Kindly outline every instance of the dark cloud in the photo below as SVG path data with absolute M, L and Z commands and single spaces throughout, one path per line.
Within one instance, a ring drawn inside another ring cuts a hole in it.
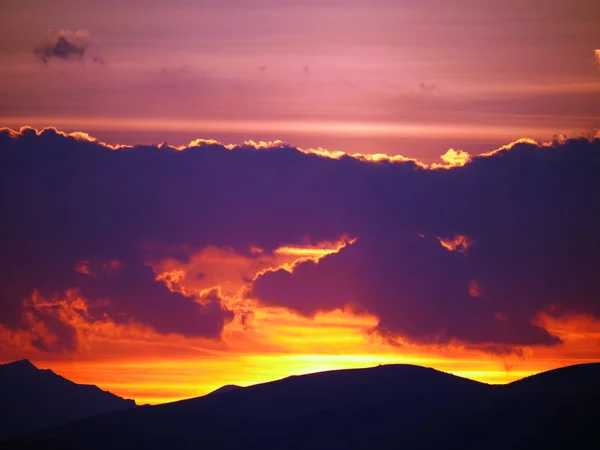
M 435 238 L 423 238 L 400 230 L 394 235 L 372 236 L 358 241 L 338 254 L 327 257 L 318 263 L 308 262 L 301 265 L 292 273 L 282 270 L 265 274 L 255 282 L 253 294 L 270 304 L 283 303 L 306 315 L 311 315 L 320 310 L 336 309 L 350 303 L 359 310 L 373 312 L 381 318 L 377 329 L 384 336 L 400 334 L 412 340 L 430 344 L 446 344 L 456 339 L 470 344 L 497 343 L 511 345 L 534 344 L 550 344 L 558 341 L 543 330 L 528 323 L 537 310 L 544 308 L 544 302 L 530 301 L 524 305 L 516 305 L 516 299 L 510 297 L 497 301 L 485 296 L 473 297 L 469 292 L 469 282 L 473 272 L 472 261 L 468 256 L 442 248 Z M 498 320 L 499 310 L 504 310 L 511 314 L 511 320 Z
M 41 46 L 35 48 L 34 53 L 42 62 L 46 63 L 52 59 L 58 59 L 70 61 L 80 61 L 82 60 L 90 45 L 91 36 L 87 30 L 79 30 L 74 32 L 69 30 L 51 31 L 47 32 L 45 43 Z M 104 59 L 97 55 L 92 57 L 93 62 L 104 65 Z
M 266 273 L 256 280 L 252 294 L 269 304 L 285 304 L 305 315 L 354 303 L 356 308 L 368 310 L 380 317 L 379 331 L 384 335 L 397 334 L 425 343 L 448 343 L 454 339 L 481 346 L 495 353 L 505 345 L 554 344 L 559 340 L 532 323 L 539 312 L 600 314 L 600 287 L 596 280 L 600 250 L 600 182 L 596 175 L 600 167 L 600 142 L 579 139 L 544 148 L 524 143 L 490 157 L 478 158 L 463 168 L 435 171 L 418 170 L 410 176 L 400 173 L 395 165 L 378 166 L 379 178 L 360 183 L 370 201 L 361 205 L 365 214 L 355 234 L 360 237 L 355 244 L 316 263 L 308 262 L 301 265 L 292 274 L 284 270 Z M 438 236 L 469 236 L 471 243 L 466 251 L 451 251 L 442 245 Z
M 76 288 L 92 304 L 90 315 L 108 314 L 118 321 L 136 320 L 165 333 L 175 332 L 190 336 L 216 336 L 230 316 L 214 293 L 201 300 L 186 292 L 172 292 L 155 276 L 149 264 L 167 257 L 184 261 L 211 244 L 254 257 L 251 246 L 261 247 L 266 254 L 285 244 L 330 241 L 344 235 L 359 238 L 354 244 L 318 261 L 300 264 L 294 272 L 267 272 L 254 282 L 250 294 L 267 304 L 286 306 L 305 315 L 350 304 L 380 317 L 375 332 L 392 339 L 444 344 L 455 340 L 499 354 L 522 344 L 556 344 L 559 340 L 532 323 L 539 311 L 555 314 L 578 312 L 600 317 L 600 285 L 596 282 L 600 263 L 600 140 L 575 139 L 543 147 L 524 142 L 454 169 L 427 170 L 411 162 L 372 162 L 345 157 L 335 160 L 281 146 L 258 150 L 245 146 L 231 150 L 209 142 L 180 151 L 165 146 L 112 149 L 97 143 L 66 137 L 48 129 L 40 135 L 26 129 L 18 135 L 0 132 L 0 205 L 2 209 L 0 258 L 5 268 L 0 273 L 0 322 L 13 329 L 23 326 L 23 301 L 35 291 L 48 298 Z
M 45 332 L 38 331 L 35 326 L 30 326 L 31 342 L 32 346 L 42 352 L 52 352 L 71 351 L 75 349 L 77 345 L 76 329 L 71 325 L 62 321 L 54 314 L 46 312 L 35 306 L 24 304 L 24 313 L 33 321 L 26 325 L 33 325 L 33 323 L 43 323 Z

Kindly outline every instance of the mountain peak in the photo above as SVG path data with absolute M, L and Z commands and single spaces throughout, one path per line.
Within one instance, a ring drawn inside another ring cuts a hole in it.
M 19 360 L 11 362 L 6 364 L 0 365 L 0 369 L 3 368 L 9 369 L 24 370 L 39 370 L 30 360 L 26 359 L 21 359 L 23 360 Z
M 59 375 L 48 369 L 38 369 L 30 360 L 24 359 L 0 365 L 0 419 L 0 441 L 34 430 L 63 424 L 104 412 L 135 407 L 135 401 L 127 400 L 108 392 L 102 391 L 98 386 L 77 384 Z

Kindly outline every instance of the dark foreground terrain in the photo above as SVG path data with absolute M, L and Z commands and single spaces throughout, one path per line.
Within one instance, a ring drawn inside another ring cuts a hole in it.
M 600 363 L 574 366 L 548 372 L 503 386 L 487 385 L 425 368 L 407 365 L 394 365 L 365 369 L 335 371 L 294 377 L 241 389 L 231 389 L 212 395 L 169 404 L 107 413 L 62 426 L 29 434 L 10 441 L 4 448 L 11 449 L 311 449 L 589 449 L 600 448 Z
M 22 360 L 0 366 L 0 441 L 35 430 L 63 424 L 104 412 L 136 407 L 134 400 L 127 400 L 93 386 L 76 384 L 60 376 L 49 370 L 40 370 L 27 360 Z

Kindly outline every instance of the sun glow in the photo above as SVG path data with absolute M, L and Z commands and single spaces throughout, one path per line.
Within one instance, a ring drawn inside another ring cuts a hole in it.
M 235 319 L 226 324 L 219 340 L 171 335 L 163 335 L 136 323 L 118 324 L 108 318 L 100 320 L 89 317 L 86 301 L 73 291 L 61 300 L 44 298 L 37 294 L 29 300 L 30 306 L 46 314 L 56 313 L 59 320 L 76 325 L 79 344 L 70 361 L 59 354 L 41 352 L 37 349 L 24 347 L 25 337 L 0 327 L 0 339 L 7 343 L 3 349 L 3 359 L 10 361 L 16 353 L 29 358 L 42 368 L 49 368 L 76 382 L 93 384 L 127 398 L 134 398 L 140 404 L 156 404 L 203 395 L 226 384 L 249 385 L 291 376 L 327 370 L 376 366 L 380 364 L 415 364 L 433 368 L 488 383 L 504 383 L 566 364 L 593 361 L 600 332 L 599 322 L 586 316 L 574 316 L 563 319 L 541 314 L 537 322 L 564 340 L 560 347 L 528 347 L 501 354 L 491 354 L 457 342 L 442 346 L 431 346 L 403 340 L 401 348 L 373 331 L 379 322 L 376 316 L 357 312 L 350 307 L 316 314 L 313 318 L 303 317 L 282 307 L 268 307 L 242 296 L 244 285 L 252 273 L 277 264 L 292 264 L 299 258 L 325 258 L 346 244 L 331 242 L 317 246 L 285 246 L 270 255 L 262 254 L 248 272 L 249 257 L 218 248 L 210 248 L 192 258 L 187 265 L 178 265 L 173 261 L 165 261 L 154 267 L 160 274 L 156 277 L 173 289 L 199 293 L 208 286 L 218 286 L 224 303 L 236 312 Z M 49 333 L 36 325 L 35 316 L 31 316 L 31 332 Z M 206 273 L 205 277 L 192 276 L 196 273 Z M 165 273 L 173 275 L 168 282 Z

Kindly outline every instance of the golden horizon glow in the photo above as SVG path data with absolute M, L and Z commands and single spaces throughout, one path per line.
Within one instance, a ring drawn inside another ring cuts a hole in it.
M 561 338 L 564 344 L 554 347 L 524 347 L 507 354 L 489 354 L 475 346 L 455 342 L 442 346 L 425 345 L 400 339 L 400 348 L 373 331 L 380 320 L 376 316 L 357 312 L 350 307 L 318 313 L 312 318 L 301 316 L 285 308 L 266 306 L 243 296 L 244 286 L 251 273 L 283 266 L 292 267 L 299 259 L 326 257 L 353 241 L 340 240 L 310 247 L 283 246 L 271 256 L 261 253 L 256 264 L 248 266 L 249 258 L 217 247 L 208 248 L 191 258 L 188 264 L 167 260 L 154 266 L 157 275 L 170 289 L 188 293 L 200 293 L 210 285 L 222 294 L 224 304 L 236 311 L 234 320 L 226 324 L 219 339 L 193 338 L 173 334 L 164 335 L 137 323 L 117 324 L 107 317 L 102 320 L 91 320 L 88 314 L 86 301 L 73 290 L 58 302 L 42 298 L 37 292 L 29 301 L 29 306 L 47 314 L 57 313 L 61 321 L 74 325 L 77 331 L 79 348 L 70 355 L 43 353 L 27 344 L 25 332 L 11 332 L 0 326 L 0 339 L 5 343 L 4 362 L 27 357 L 41 368 L 48 368 L 75 382 L 96 385 L 123 397 L 135 399 L 138 404 L 158 404 L 204 395 L 226 384 L 249 385 L 271 381 L 289 376 L 329 370 L 368 367 L 384 364 L 416 364 L 492 384 L 506 383 L 543 371 L 566 365 L 593 361 L 600 333 L 600 322 L 587 316 L 570 316 L 561 320 L 542 313 L 535 322 Z M 34 316 L 28 316 L 30 331 L 46 333 Z M 161 274 L 177 272 L 177 277 L 161 278 Z M 194 277 L 196 271 L 204 273 L 204 277 Z M 471 286 L 472 296 L 476 287 Z M 252 312 L 244 318 L 244 312 Z
M 72 361 L 56 359 L 56 355 L 39 355 L 29 358 L 41 368 L 48 368 L 78 383 L 93 384 L 127 398 L 134 398 L 138 404 L 156 404 L 204 395 L 226 384 L 246 386 L 271 381 L 289 376 L 330 370 L 371 367 L 381 364 L 413 364 L 428 367 L 490 384 L 505 384 L 533 374 L 567 365 L 597 361 L 589 352 L 593 350 L 600 335 L 600 321 L 582 316 L 575 317 L 562 321 L 542 316 L 553 332 L 557 330 L 565 343 L 555 348 L 528 347 L 519 355 L 487 355 L 459 344 L 436 348 L 408 343 L 399 349 L 372 336 L 367 332 L 378 320 L 371 316 L 358 316 L 349 311 L 336 311 L 318 314 L 314 320 L 299 317 L 280 308 L 259 311 L 254 331 L 241 330 L 238 324 L 225 326 L 224 342 L 216 343 L 203 354 L 174 357 L 169 348 L 177 349 L 179 345 L 189 345 L 192 351 L 199 352 L 206 342 L 174 336 L 160 336 L 161 343 L 152 335 L 136 338 L 128 343 L 135 345 L 125 355 L 102 350 L 99 355 L 93 355 L 93 347 L 79 354 Z M 102 344 L 102 336 L 97 343 L 115 350 L 128 342 L 122 338 Z M 239 333 L 246 333 L 253 342 L 239 340 Z M 139 349 L 149 345 L 153 351 L 140 354 Z M 265 344 L 277 336 L 276 348 Z M 578 332 L 582 323 L 586 324 L 586 333 Z M 161 345 L 167 350 L 161 355 L 157 350 Z M 250 348 L 259 348 L 262 343 L 263 351 L 251 351 Z

